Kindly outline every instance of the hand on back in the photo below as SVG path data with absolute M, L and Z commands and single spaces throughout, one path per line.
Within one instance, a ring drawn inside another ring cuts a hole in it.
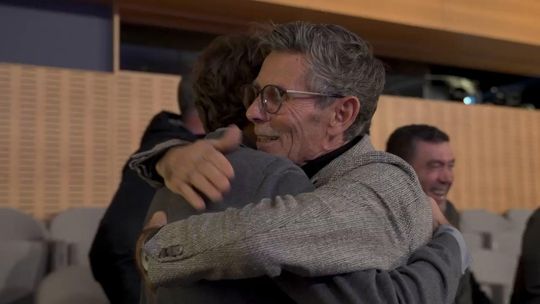
M 235 126 L 229 126 L 220 139 L 205 139 L 197 141 L 193 144 L 171 148 L 156 165 L 157 172 L 164 178 L 166 187 L 172 191 L 181 195 L 186 199 L 188 203 L 196 209 L 201 210 L 205 208 L 203 195 L 215 202 L 220 201 L 225 193 L 230 189 L 230 181 L 234 176 L 234 172 L 230 163 L 223 154 L 237 148 L 241 141 L 241 131 Z

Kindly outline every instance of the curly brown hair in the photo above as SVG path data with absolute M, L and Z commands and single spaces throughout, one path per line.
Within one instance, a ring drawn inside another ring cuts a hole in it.
M 195 104 L 207 132 L 233 124 L 243 129 L 248 124 L 242 99 L 243 94 L 242 87 L 246 84 L 252 83 L 259 71 L 266 54 L 259 46 L 259 39 L 253 35 L 241 34 L 218 36 L 203 51 L 196 62 L 193 71 L 193 92 Z

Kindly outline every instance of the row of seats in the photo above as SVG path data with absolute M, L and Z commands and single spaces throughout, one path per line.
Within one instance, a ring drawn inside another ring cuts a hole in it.
M 460 229 L 471 253 L 473 260 L 471 267 L 474 274 L 484 290 L 491 298 L 494 304 L 504 304 L 509 303 L 513 286 L 517 264 L 521 250 L 521 240 L 527 222 L 532 213 L 531 210 L 516 209 L 507 211 L 503 216 L 484 210 L 465 210 L 460 215 Z
M 49 304 L 87 303 L 99 304 L 108 302 L 100 286 L 94 281 L 89 267 L 88 254 L 93 238 L 100 220 L 104 214 L 105 208 L 80 208 L 67 210 L 54 217 L 48 226 L 17 210 L 6 208 L 0 208 L 0 240 L 3 244 L 0 248 L 0 304 L 22 304 L 26 303 Z
M 47 229 L 44 224 L 17 210 L 0 207 L 0 239 L 3 245 L 0 249 L 0 304 L 29 303 L 45 304 L 82 303 L 108 303 L 100 287 L 93 279 L 88 264 L 88 252 L 98 225 L 105 210 L 101 208 L 81 208 L 64 211 L 52 219 Z M 484 210 L 469 210 L 461 213 L 460 227 L 473 257 L 472 269 L 479 282 L 495 303 L 502 304 L 508 303 L 513 283 L 517 260 L 520 252 L 522 234 L 531 210 L 512 210 L 506 213 L 504 217 Z

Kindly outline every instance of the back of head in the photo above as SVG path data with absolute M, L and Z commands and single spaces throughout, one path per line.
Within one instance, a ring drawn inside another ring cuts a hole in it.
M 256 78 L 265 56 L 259 46 L 259 40 L 253 36 L 245 35 L 227 35 L 218 37 L 211 42 L 198 58 L 193 71 L 193 91 L 195 103 L 207 131 L 211 131 L 234 123 L 243 129 L 248 123 L 245 113 L 245 107 L 242 100 L 242 86 L 251 83 Z
M 197 134 L 205 134 L 202 123 L 197 113 L 194 102 L 193 96 L 193 92 L 192 87 L 193 83 L 190 74 L 185 74 L 187 75 L 182 76 L 177 92 L 178 95 L 177 98 L 180 110 L 182 114 L 181 119 L 184 124 L 192 133 Z
M 374 57 L 369 44 L 357 35 L 340 26 L 328 24 L 313 24 L 299 21 L 290 23 L 274 25 L 261 39 L 266 52 L 287 52 L 304 54 L 308 65 L 308 71 L 306 77 L 306 85 L 309 91 L 324 93 L 356 96 L 360 101 L 360 112 L 355 122 L 346 132 L 345 138 L 350 139 L 358 135 L 366 133 L 377 106 L 378 99 L 383 89 L 385 80 L 385 71 L 382 63 Z M 321 98 L 319 105 L 324 106 L 331 102 L 333 98 Z
M 431 143 L 436 143 L 449 142 L 449 136 L 441 130 L 433 126 L 422 124 L 413 124 L 411 125 L 407 125 L 396 129 L 390 136 L 387 142 L 386 151 L 400 157 L 410 163 L 414 155 L 415 145 L 417 141 L 423 141 Z
M 182 112 L 186 112 L 190 110 L 195 110 L 193 95 L 193 88 L 192 90 L 193 82 L 192 77 L 189 73 L 185 75 L 182 75 L 177 92 L 177 98 L 179 107 Z

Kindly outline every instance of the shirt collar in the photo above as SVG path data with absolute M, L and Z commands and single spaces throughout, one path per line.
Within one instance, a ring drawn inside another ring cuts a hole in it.
M 311 178 L 318 172 L 332 161 L 347 151 L 361 140 L 363 136 L 359 135 L 344 145 L 330 152 L 309 161 L 301 167 L 308 177 Z

